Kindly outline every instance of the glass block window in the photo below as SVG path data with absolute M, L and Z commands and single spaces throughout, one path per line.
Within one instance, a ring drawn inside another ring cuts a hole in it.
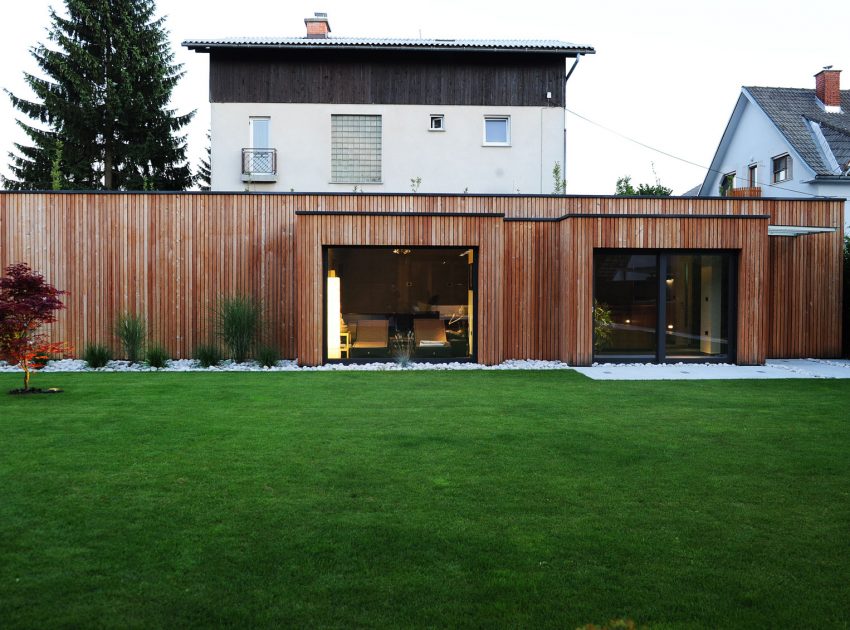
M 382 117 L 378 115 L 332 115 L 332 137 L 331 182 L 336 183 L 380 183 L 382 178 L 381 169 L 382 139 Z

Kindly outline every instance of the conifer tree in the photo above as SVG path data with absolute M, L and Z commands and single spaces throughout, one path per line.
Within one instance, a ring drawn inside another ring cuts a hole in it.
M 17 122 L 31 140 L 29 145 L 15 143 L 10 169 L 15 177 L 4 180 L 8 189 L 179 190 L 192 185 L 191 171 L 186 159 L 186 138 L 179 133 L 195 113 L 180 115 L 168 107 L 172 91 L 183 74 L 182 65 L 174 63 L 163 18 L 155 19 L 155 0 L 64 0 L 66 15 L 60 15 L 51 7 L 47 44 L 40 43 L 30 49 L 43 76 L 25 73 L 25 79 L 37 98 L 30 101 L 8 93 L 14 107 L 32 120 Z
M 201 191 L 211 191 L 211 135 L 209 130 L 206 135 L 207 141 L 207 146 L 205 152 L 205 156 L 199 161 L 195 176 L 195 180 L 198 186 Z

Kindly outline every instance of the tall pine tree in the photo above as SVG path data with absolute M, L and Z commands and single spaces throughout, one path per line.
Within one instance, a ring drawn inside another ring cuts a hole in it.
M 50 9 L 49 45 L 40 43 L 30 50 L 44 76 L 23 75 L 37 98 L 29 101 L 8 93 L 13 105 L 32 122 L 17 121 L 31 141 L 31 145 L 15 144 L 16 152 L 9 153 L 14 178 L 4 180 L 8 189 L 179 190 L 192 185 L 191 171 L 186 158 L 186 138 L 179 133 L 195 113 L 180 115 L 168 107 L 173 88 L 183 75 L 182 65 L 174 63 L 163 18 L 155 19 L 155 0 L 64 0 L 67 18 Z
M 211 191 L 211 134 L 209 130 L 206 135 L 207 141 L 207 146 L 205 152 L 205 156 L 199 161 L 195 175 L 195 182 L 198 186 L 199 190 L 204 191 Z

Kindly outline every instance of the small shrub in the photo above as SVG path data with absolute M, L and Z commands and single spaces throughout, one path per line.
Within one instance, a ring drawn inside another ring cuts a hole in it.
M 90 343 L 85 347 L 82 358 L 87 363 L 89 368 L 95 369 L 105 367 L 112 358 L 112 354 L 110 349 L 106 345 L 94 343 Z
M 222 358 L 220 350 L 218 346 L 214 344 L 201 344 L 196 347 L 194 353 L 194 357 L 199 363 L 201 367 L 206 368 L 216 366 L 221 362 Z
M 275 348 L 269 346 L 265 346 L 260 348 L 257 355 L 257 359 L 261 366 L 266 367 L 275 367 L 279 359 L 279 354 Z
M 143 316 L 129 313 L 122 313 L 118 318 L 116 325 L 116 334 L 121 344 L 126 359 L 131 363 L 135 363 L 139 361 L 144 350 L 147 326 Z
M 166 367 L 169 359 L 170 358 L 165 348 L 159 345 L 152 345 L 148 350 L 146 356 L 146 362 L 150 367 L 160 369 Z
M 247 360 L 256 340 L 261 323 L 261 310 L 259 305 L 252 297 L 245 295 L 221 296 L 215 308 L 215 329 L 216 333 L 225 345 L 233 360 L 238 363 L 243 363 Z
M 598 352 L 607 346 L 613 333 L 613 323 L 611 310 L 607 305 L 594 300 L 593 307 L 593 314 L 594 332 L 593 339 L 594 351 Z

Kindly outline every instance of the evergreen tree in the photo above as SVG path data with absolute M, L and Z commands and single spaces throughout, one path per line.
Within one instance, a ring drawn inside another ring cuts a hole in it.
M 44 76 L 23 75 L 36 96 L 31 102 L 7 92 L 15 108 L 30 118 L 32 124 L 18 120 L 32 145 L 15 144 L 16 152 L 9 153 L 14 178 L 5 180 L 7 189 L 70 189 L 181 190 L 191 185 L 192 177 L 186 158 L 186 138 L 178 133 L 191 119 L 195 112 L 180 116 L 168 106 L 172 90 L 183 74 L 181 63 L 175 65 L 162 18 L 154 19 L 155 0 L 64 0 L 67 18 L 50 9 L 49 45 L 39 43 L 30 50 Z
M 209 130 L 206 135 L 207 139 L 207 146 L 205 152 L 205 156 L 200 160 L 195 177 L 195 181 L 201 191 L 211 191 L 211 135 Z

